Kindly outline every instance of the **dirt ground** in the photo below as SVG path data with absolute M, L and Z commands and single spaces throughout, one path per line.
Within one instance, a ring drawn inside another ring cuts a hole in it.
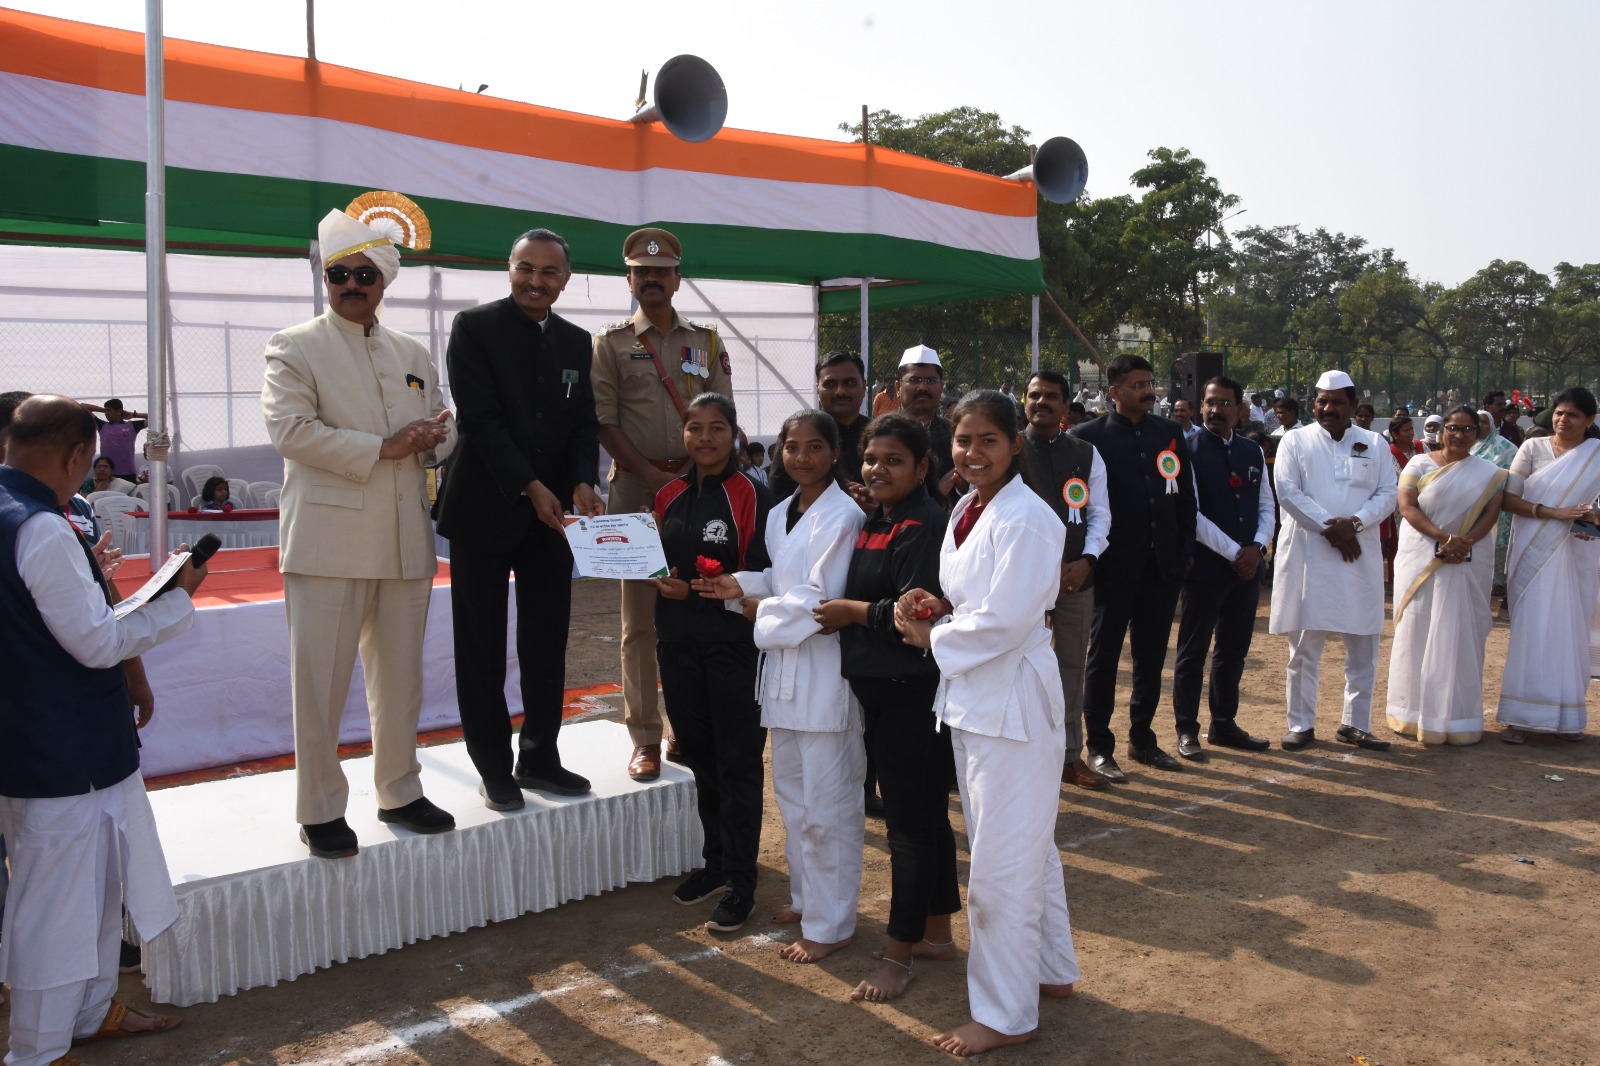
M 1596 945 L 1600 940 L 1600 835 L 1593 820 L 1600 788 L 1600 750 L 1593 735 L 1580 744 L 1536 738 L 1517 748 L 1490 738 L 1476 747 L 1426 750 L 1404 739 L 1382 755 L 1324 741 L 1302 753 L 1213 751 L 1209 762 L 1171 774 L 1132 765 L 1129 784 L 1098 794 L 1064 787 L 1058 828 L 1083 980 L 1077 997 L 1044 1003 L 1035 1041 L 987 1057 L 1017 1064 L 1571 1064 L 1600 1062 Z M 765 920 L 786 898 L 783 834 L 769 791 L 756 916 L 741 935 L 719 936 L 700 928 L 710 905 L 675 907 L 673 877 L 389 953 L 183 1011 L 184 1027 L 167 1035 L 83 1049 L 100 1066 L 158 1063 L 610 1064 L 927 1063 L 951 1061 L 926 1038 L 967 1016 L 963 962 L 920 964 L 906 997 L 870 1007 L 846 999 L 884 933 L 889 880 L 882 822 L 871 821 L 857 941 L 817 966 L 791 964 L 777 955 L 792 929 Z M 616 588 L 592 580 L 577 587 L 568 685 L 616 680 Z M 1239 721 L 1256 735 L 1281 736 L 1285 641 L 1267 635 L 1263 603 Z M 1327 651 L 1319 732 L 1330 738 L 1338 715 L 1341 648 Z M 1486 692 L 1497 693 L 1508 630 L 1499 622 L 1489 640 Z M 124 996 L 145 1002 L 138 976 L 123 978 Z M 1157 730 L 1171 750 L 1171 719 L 1161 715 Z M 966 946 L 965 916 L 957 916 L 957 943 Z

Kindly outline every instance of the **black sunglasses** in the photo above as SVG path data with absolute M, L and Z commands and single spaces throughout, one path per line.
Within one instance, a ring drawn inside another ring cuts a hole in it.
M 360 266 L 353 269 L 343 266 L 334 266 L 326 269 L 325 274 L 328 281 L 334 285 L 342 285 L 349 281 L 353 274 L 357 284 L 364 287 L 371 286 L 378 281 L 380 274 L 376 268 L 371 266 Z

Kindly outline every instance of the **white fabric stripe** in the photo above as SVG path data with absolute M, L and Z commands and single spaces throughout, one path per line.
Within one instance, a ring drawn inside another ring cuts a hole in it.
M 334 120 L 169 101 L 166 106 L 166 158 L 171 167 L 403 190 L 409 195 L 559 214 L 627 225 L 656 220 L 847 234 L 871 234 L 930 241 L 950 247 L 1028 260 L 1039 256 L 1035 218 L 999 215 L 948 205 L 878 188 L 806 183 L 671 170 L 623 171 L 457 145 Z M 57 152 L 136 161 L 145 159 L 144 97 L 0 72 L 0 142 Z

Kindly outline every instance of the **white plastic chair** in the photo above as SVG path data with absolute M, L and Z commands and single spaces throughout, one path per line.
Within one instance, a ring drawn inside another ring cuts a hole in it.
M 176 511 L 182 509 L 180 491 L 176 485 L 169 483 L 167 487 L 168 511 Z M 135 489 L 133 496 L 147 506 L 150 496 L 151 486 L 147 483 L 138 485 Z M 146 509 L 142 505 L 139 509 Z
M 267 509 L 280 509 L 281 491 L 281 487 L 275 487 L 266 490 L 263 500 L 263 507 Z
M 134 528 L 134 521 L 127 512 L 119 509 L 101 513 L 97 511 L 103 530 L 111 534 L 113 548 L 128 552 L 130 536 Z M 131 497 L 124 497 L 131 500 Z
M 221 467 L 209 464 L 200 464 L 186 468 L 181 475 L 188 489 L 186 496 L 198 496 L 203 492 L 204 484 L 210 477 L 224 476 Z
M 254 508 L 253 496 L 250 491 L 249 483 L 243 479 L 228 478 L 230 496 L 240 508 Z
M 266 501 L 269 490 L 278 490 L 281 494 L 282 484 L 278 482 L 268 481 L 249 482 L 250 499 L 247 505 L 259 508 L 265 508 L 276 504 L 269 505 Z
M 97 517 L 103 521 L 109 521 L 108 516 L 117 513 L 124 514 L 135 511 L 143 511 L 147 508 L 145 502 L 137 498 L 115 493 L 99 493 L 100 498 L 90 502 Z
M 99 499 L 120 497 L 126 499 L 132 499 L 131 495 L 114 490 L 104 490 L 90 493 L 84 498 L 92 505 Z

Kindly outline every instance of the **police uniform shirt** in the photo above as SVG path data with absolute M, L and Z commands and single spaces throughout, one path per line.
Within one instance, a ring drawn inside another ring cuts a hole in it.
M 630 319 L 604 327 L 595 336 L 592 375 L 596 411 L 600 426 L 617 426 L 644 457 L 651 460 L 679 459 L 684 456 L 682 423 L 679 411 L 657 370 L 649 349 L 653 348 L 685 407 L 697 395 L 711 390 L 732 399 L 731 366 L 728 355 L 713 328 L 688 321 L 674 311 L 672 326 L 664 335 L 652 325 L 641 307 Z

